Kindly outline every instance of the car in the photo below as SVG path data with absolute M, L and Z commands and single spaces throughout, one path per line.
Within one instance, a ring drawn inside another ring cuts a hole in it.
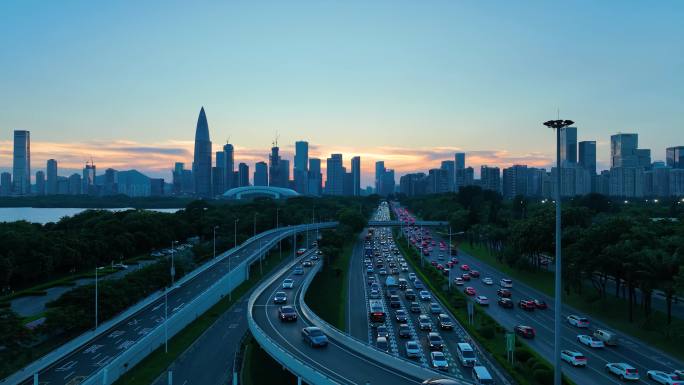
M 307 261 L 303 261 L 302 264 L 303 267 L 310 267 L 314 264 L 309 260 L 305 260 Z
M 603 341 L 593 336 L 587 335 L 577 335 L 577 341 L 580 343 L 593 348 L 602 348 L 605 346 Z
M 434 350 L 442 351 L 444 347 L 444 342 L 440 335 L 438 333 L 434 332 L 429 332 L 428 334 L 428 338 L 427 338 L 430 351 L 436 351 Z
M 273 298 L 273 302 L 276 304 L 283 304 L 287 302 L 287 297 L 286 293 L 282 291 L 277 291 L 279 292 L 276 292 Z
M 422 290 L 421 292 L 420 290 L 419 296 L 421 301 L 429 301 L 432 299 L 431 295 L 428 291 Z
M 376 333 L 379 338 L 380 336 L 388 338 L 389 337 L 389 333 L 387 327 L 383 325 L 381 325 L 376 328 Z
M 626 363 L 609 363 L 605 365 L 605 370 L 610 374 L 617 376 L 620 380 L 624 381 L 628 380 L 635 381 L 639 381 L 640 377 L 637 369 L 630 365 Z
M 524 299 L 521 299 L 518 303 L 518 307 L 524 310 L 529 311 L 534 311 L 536 307 L 533 301 Z
M 469 265 L 465 264 L 462 264 L 460 267 L 461 270 L 465 271 L 469 271 L 470 269 Z
M 387 299 L 389 299 L 393 296 L 398 296 L 398 294 L 399 294 L 397 290 L 393 288 L 388 288 L 385 293 Z
M 469 286 L 464 289 L 464 293 L 467 295 L 472 296 L 476 295 L 476 290 L 472 287 Z
M 401 267 L 401 271 L 403 272 L 407 272 L 408 270 L 408 265 L 404 264 L 402 264 Z
M 514 306 L 514 305 L 513 301 L 509 298 L 505 298 L 501 297 L 503 298 L 499 298 L 497 302 L 498 305 L 504 308 L 513 308 Z
M 411 302 L 410 307 L 409 309 L 411 313 L 418 314 L 419 314 L 423 311 L 422 310 L 420 306 L 417 302 Z
M 514 328 L 514 332 L 518 335 L 524 338 L 531 339 L 535 337 L 536 333 L 534 328 L 530 326 L 522 325 L 516 325 Z
M 416 274 L 414 273 L 409 273 L 408 276 L 409 280 L 413 281 L 416 280 Z
M 389 300 L 389 307 L 395 309 L 397 309 L 401 307 L 401 302 L 398 296 L 396 295 L 392 295 Z
M 548 306 L 545 301 L 535 299 L 533 302 L 535 304 L 535 308 L 537 309 L 544 310 L 548 308 Z
M 389 344 L 387 338 L 388 337 L 380 337 L 380 336 L 376 338 L 376 344 L 377 348 L 384 351 L 388 351 L 389 349 Z
M 461 279 L 464 281 L 470 281 L 471 279 L 470 275 L 468 273 L 464 273 L 463 275 L 462 273 Z
M 412 301 L 416 299 L 416 295 L 413 289 L 407 289 L 404 293 L 405 298 L 408 300 Z
M 561 360 L 566 362 L 571 365 L 575 367 L 580 367 L 578 366 L 587 367 L 587 359 L 582 353 L 575 351 L 565 350 L 561 350 Z
M 450 270 L 449 268 L 445 268 L 442 270 L 442 274 L 447 277 L 451 276 L 450 275 Z
M 486 285 L 493 285 L 493 281 L 492 278 L 488 277 L 484 277 L 482 280 L 482 283 Z
M 414 286 L 416 290 L 420 290 L 424 289 L 425 286 L 424 285 L 421 281 L 417 280 L 414 281 Z
M 422 330 L 427 331 L 431 331 L 432 329 L 432 325 L 430 319 L 427 315 L 420 315 L 419 318 L 419 329 Z
M 453 280 L 455 281 L 453 281 L 456 286 L 460 286 L 464 285 L 464 280 L 462 278 L 458 277 Z
M 380 269 L 379 272 L 380 275 L 387 275 L 387 271 L 384 269 Z
M 513 282 L 511 279 L 507 278 L 502 278 L 500 281 L 500 285 L 502 288 L 506 288 L 509 289 L 513 287 Z
M 370 292 L 369 297 L 372 299 L 379 299 L 381 296 L 379 291 L 374 289 L 373 288 Z
M 469 274 L 472 278 L 476 278 L 480 277 L 480 275 L 479 271 L 473 270 L 472 269 L 469 273 Z
M 421 350 L 418 343 L 414 340 L 410 340 L 412 341 L 407 341 L 405 345 L 406 355 L 409 358 L 416 358 L 420 357 L 421 353 Z
M 452 330 L 454 326 L 453 322 L 449 316 L 441 312 L 438 316 L 438 322 L 440 329 L 445 330 Z
M 487 297 L 482 295 L 475 297 L 475 302 L 482 306 L 487 306 L 489 305 L 489 301 Z
M 616 334 L 610 331 L 603 329 L 597 329 L 593 332 L 593 336 L 603 341 L 605 345 L 610 346 L 617 346 L 618 342 L 618 338 Z M 683 374 L 681 379 L 684 380 L 684 376 Z
M 404 323 L 408 322 L 408 316 L 405 310 L 401 309 L 395 311 L 395 320 L 399 323 Z
M 369 273 L 374 273 L 374 268 L 372 266 L 368 266 L 366 270 L 368 274 Z
M 511 298 L 512 294 L 512 292 L 508 289 L 503 289 L 503 288 L 497 290 L 497 294 L 499 297 L 506 298 Z
M 320 259 L 319 258 L 318 253 L 314 254 L 310 257 L 311 262 L 312 261 L 316 261 Z
M 324 347 L 328 345 L 328 340 L 326 335 L 322 332 L 320 328 L 316 327 L 304 327 L 301 332 L 304 342 L 308 343 L 312 347 Z
M 432 368 L 444 371 L 448 371 L 448 363 L 446 358 L 444 354 L 440 351 L 434 351 L 430 353 L 430 355 L 432 364 Z
M 431 265 L 435 267 L 439 266 L 438 265 L 438 262 L 436 261 L 431 261 Z
M 402 324 L 399 326 L 399 330 L 398 333 L 400 338 L 410 338 L 411 336 L 411 331 L 410 327 L 406 324 Z
M 436 269 L 442 271 L 440 270 L 444 270 L 444 266 L 442 264 L 438 264 L 436 267 Z
M 684 385 L 684 379 L 680 379 L 678 375 L 674 373 L 667 373 L 662 371 L 654 370 L 648 370 L 647 373 L 647 378 L 658 383 L 665 385 Z
M 567 322 L 571 325 L 580 328 L 588 328 L 589 326 L 589 321 L 587 318 L 575 315 L 569 315 L 567 318 Z
M 292 289 L 294 285 L 294 280 L 290 278 L 286 278 L 283 282 L 282 284 L 282 288 L 285 289 Z
M 438 303 L 432 302 L 430 305 L 430 312 L 433 314 L 439 314 L 442 312 L 442 308 L 441 307 Z
M 682 370 L 674 370 L 673 374 L 677 375 L 679 379 L 684 379 L 684 369 Z
M 306 249 L 304 248 L 299 248 L 297 251 L 297 255 L 303 255 L 306 251 Z
M 293 274 L 297 275 L 301 275 L 305 272 L 304 271 L 302 266 L 296 266 L 293 272 Z
M 287 306 L 283 306 L 279 307 L 278 311 L 279 319 L 284 322 L 288 321 L 292 322 L 297 320 L 297 315 L 295 310 L 293 306 L 285 305 Z

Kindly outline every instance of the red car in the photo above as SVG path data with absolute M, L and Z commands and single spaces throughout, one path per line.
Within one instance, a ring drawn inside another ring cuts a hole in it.
M 439 264 L 435 267 L 439 270 L 443 270 L 444 268 L 445 267 L 441 264 Z
M 524 338 L 531 339 L 535 337 L 535 331 L 533 327 L 522 325 L 516 325 L 514 329 L 516 334 Z
M 449 277 L 450 275 L 450 269 L 448 268 L 444 268 L 442 271 L 444 276 L 445 276 Z
M 469 271 L 470 269 L 469 265 L 465 264 L 462 264 L 461 266 L 461 270 L 465 271 Z
M 476 290 L 472 287 L 466 287 L 464 290 L 464 292 L 466 295 L 473 296 L 476 294 Z
M 547 305 L 544 301 L 538 300 L 535 299 L 533 302 L 536 308 L 542 310 L 547 309 L 548 307 Z
M 510 290 L 506 289 L 498 289 L 497 292 L 498 297 L 509 298 L 512 296 L 512 292 Z
M 465 273 L 463 274 L 462 275 L 462 279 L 465 281 L 470 281 L 471 278 L 469 274 Z
M 453 268 L 454 264 L 455 266 L 454 262 L 450 261 L 446 263 L 448 264 L 446 265 L 450 268 Z
M 534 311 L 536 307 L 536 306 L 533 301 L 529 300 L 520 300 L 518 304 L 519 307 L 524 310 L 529 311 Z
M 479 271 L 473 270 L 471 271 L 470 272 L 470 276 L 474 278 L 478 278 L 480 275 Z
M 431 265 L 436 267 L 438 265 L 437 261 L 431 261 Z

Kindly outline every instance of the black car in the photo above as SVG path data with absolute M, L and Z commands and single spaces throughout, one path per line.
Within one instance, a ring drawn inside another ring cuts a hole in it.
M 442 351 L 443 349 L 444 343 L 441 337 L 438 333 L 434 332 L 430 332 L 428 335 L 429 349 L 432 351 Z
M 387 289 L 386 292 L 386 298 L 391 298 L 393 296 L 398 296 L 398 291 L 395 289 Z
M 406 324 L 401 324 L 399 327 L 399 337 L 402 338 L 410 338 L 411 336 L 411 332 L 410 327 Z
M 416 299 L 416 295 L 413 289 L 407 289 L 404 294 L 406 299 L 412 301 L 413 301 Z
M 297 320 L 297 315 L 295 309 L 291 306 L 281 306 L 278 311 L 280 320 L 284 322 L 292 322 Z
M 285 304 L 287 301 L 287 297 L 286 293 L 282 291 L 277 291 L 273 298 L 273 302 L 276 304 Z
M 400 309 L 395 312 L 395 318 L 398 323 L 407 323 L 407 319 L 408 319 L 406 311 L 402 309 Z
M 504 308 L 513 308 L 514 306 L 514 305 L 513 301 L 509 298 L 499 298 L 497 302 L 499 306 L 503 307 Z
M 396 295 L 392 295 L 389 300 L 389 304 L 390 308 L 392 308 L 397 309 L 401 307 L 401 303 L 399 297 Z
M 441 313 L 443 314 L 439 314 L 438 318 L 438 322 L 441 329 L 444 330 L 452 330 L 453 328 L 453 323 L 449 316 L 445 314 Z

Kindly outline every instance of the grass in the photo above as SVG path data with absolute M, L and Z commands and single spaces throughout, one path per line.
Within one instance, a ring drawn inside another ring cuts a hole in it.
M 430 265 L 421 266 L 419 256 L 416 250 L 407 246 L 405 242 L 401 241 L 397 237 L 397 243 L 401 252 L 405 256 L 408 263 L 412 265 L 418 276 L 444 304 L 471 336 L 490 353 L 500 366 L 506 370 L 516 383 L 523 385 L 547 385 L 554 376 L 550 365 L 546 360 L 523 343 L 516 341 L 516 362 L 510 363 L 507 359 L 505 337 L 506 329 L 483 311 L 475 306 L 472 325 L 468 320 L 467 307 L 467 297 L 457 289 L 448 290 L 445 277 Z M 570 380 L 564 377 L 564 384 L 573 384 Z M 395 237 L 399 233 L 395 230 Z
M 601 321 L 620 333 L 634 337 L 679 359 L 684 361 L 684 320 L 673 316 L 671 325 L 667 325 L 666 314 L 655 309 L 647 318 L 639 306 L 634 306 L 634 321 L 630 323 L 628 319 L 628 304 L 625 299 L 616 297 L 609 293 L 605 299 L 600 299 L 596 297 L 594 288 L 586 284 L 582 295 L 573 292 L 569 295 L 564 292 L 563 299 L 566 304 Z M 486 248 L 479 245 L 473 247 L 464 243 L 459 246 L 464 251 L 508 275 L 512 278 L 520 281 L 554 298 L 553 292 L 554 277 L 552 272 L 537 272 L 518 270 L 498 261 Z
M 346 322 L 345 309 L 348 299 L 348 273 L 349 263 L 356 237 L 352 240 L 347 242 L 341 250 L 340 255 L 329 264 L 324 264 L 322 269 L 313 280 L 305 296 L 305 300 L 310 309 L 324 320 L 335 327 L 340 330 L 346 330 Z
M 250 338 L 245 347 L 243 362 L 243 366 L 241 369 L 241 383 L 245 385 L 279 384 L 288 385 L 293 385 L 297 383 L 297 378 L 285 369 L 258 345 L 254 339 Z
M 184 351 L 211 326 L 237 301 L 261 280 L 279 265 L 283 260 L 279 259 L 277 250 L 271 252 L 263 262 L 263 275 L 259 274 L 258 264 L 254 264 L 250 275 L 250 279 L 244 282 L 233 291 L 232 301 L 225 297 L 168 341 L 168 353 L 164 352 L 163 346 L 154 351 L 137 365 L 118 379 L 114 384 L 121 385 L 148 385 L 155 381 Z M 287 253 L 283 250 L 284 255 L 288 255 L 292 252 Z

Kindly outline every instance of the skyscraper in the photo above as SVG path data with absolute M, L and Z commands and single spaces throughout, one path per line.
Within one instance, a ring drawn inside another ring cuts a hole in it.
M 584 169 L 589 171 L 592 176 L 596 174 L 596 141 L 580 141 L 579 144 L 579 166 Z
M 46 189 L 45 173 L 42 171 L 37 171 L 35 177 L 35 185 L 36 189 L 35 193 L 38 195 L 45 195 Z
M 215 152 L 216 160 L 216 166 L 212 168 L 212 179 L 213 195 L 216 196 L 221 194 L 229 189 L 229 187 L 227 187 L 230 183 L 231 178 L 229 178 L 226 172 L 226 154 L 223 150 Z
M 454 191 L 458 192 L 462 186 L 469 184 L 466 182 L 465 159 L 465 153 L 455 153 L 454 176 Z M 472 181 L 472 177 L 470 180 Z
M 264 162 L 257 162 L 255 165 L 255 169 L 253 178 L 253 182 L 254 186 L 268 186 L 269 184 L 268 165 Z
M 224 160 L 220 167 L 222 167 L 224 171 L 223 177 L 224 179 L 224 185 L 226 190 L 236 187 L 238 186 L 234 186 L 233 174 L 235 168 L 234 165 L 234 148 L 232 144 L 227 143 L 223 146 Z M 218 167 L 218 161 L 217 164 Z
M 564 166 L 569 165 L 573 165 L 577 163 L 577 128 L 572 126 L 561 129 L 560 135 L 560 139 L 561 163 Z
M 455 161 L 449 160 L 446 161 L 442 161 L 440 168 L 446 171 L 447 183 L 447 191 L 455 191 Z
M 394 193 L 395 189 L 395 173 L 394 169 L 385 169 L 382 175 L 381 186 L 381 195 L 386 196 Z
M 514 165 L 511 167 L 503 169 L 502 195 L 506 199 L 511 199 L 519 195 L 528 196 L 527 186 L 528 188 L 528 169 L 526 165 Z
M 315 196 L 320 196 L 322 192 L 322 182 L 321 163 L 321 159 L 317 158 L 309 158 L 308 184 L 308 194 Z
M 194 177 L 195 191 L 197 196 L 206 198 L 211 196 L 212 192 L 212 145 L 209 134 L 208 124 L 204 108 L 202 107 L 200 111 L 197 123 L 195 136 L 194 157 L 192 172 Z
M 465 153 L 455 153 L 455 169 L 457 170 L 466 168 L 465 167 Z
M 342 154 L 332 154 L 330 158 L 327 159 L 326 176 L 326 182 L 325 193 L 328 195 L 343 195 L 344 173 Z
M 245 163 L 240 162 L 238 166 L 238 187 L 242 187 L 249 186 L 249 166 Z
M 83 182 L 82 193 L 85 194 L 92 195 L 96 195 L 95 186 L 96 167 L 92 161 L 89 165 L 87 162 L 82 171 L 82 184 Z
M 287 181 L 284 177 L 283 172 L 283 167 L 281 164 L 281 158 L 279 154 L 279 147 L 275 144 L 271 149 L 271 153 L 269 156 L 269 168 L 268 172 L 269 184 L 270 186 L 279 187 L 287 187 Z
M 637 150 L 638 146 L 638 134 L 630 134 L 618 133 L 620 134 L 611 135 L 611 168 L 620 167 L 638 167 L 638 162 Z
M 295 144 L 294 171 L 294 184 L 295 190 L 301 194 L 307 194 L 308 186 L 308 142 L 304 141 L 297 141 Z
M 11 194 L 12 190 L 12 177 L 10 173 L 8 172 L 2 172 L 0 175 L 0 195 L 5 196 L 7 196 Z
M 384 161 L 376 161 L 375 166 L 375 189 L 376 193 L 382 195 L 381 190 L 382 192 L 382 180 L 385 169 Z
M 676 169 L 684 169 L 684 146 L 678 146 L 674 147 L 670 147 L 666 149 L 666 164 L 670 167 Z
M 30 194 L 30 177 L 31 173 L 30 162 L 30 132 L 25 130 L 14 130 L 13 173 L 13 189 L 15 194 L 22 195 Z
M 360 182 L 361 170 L 360 163 L 361 159 L 359 155 L 352 158 L 351 163 L 352 185 L 352 196 L 361 196 Z
M 500 174 L 500 169 L 497 167 L 491 167 L 484 165 L 481 168 L 481 176 L 480 183 L 482 188 L 488 190 L 500 192 L 501 181 Z
M 53 195 L 58 193 L 58 165 L 56 159 L 48 159 L 46 168 L 47 172 L 47 178 L 46 193 L 49 195 Z

